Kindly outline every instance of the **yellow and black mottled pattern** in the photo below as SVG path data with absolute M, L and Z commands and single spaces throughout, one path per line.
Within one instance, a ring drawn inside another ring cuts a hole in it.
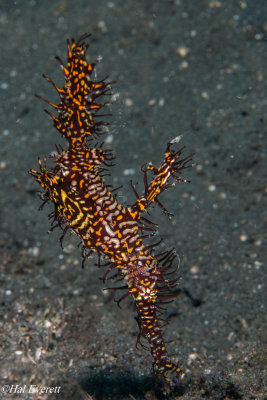
M 132 187 L 138 199 L 133 205 L 126 207 L 118 203 L 112 191 L 105 184 L 102 177 L 105 168 L 110 166 L 113 159 L 111 152 L 100 147 L 90 147 L 85 139 L 89 136 L 102 134 L 103 122 L 95 122 L 96 113 L 103 105 L 96 102 L 97 98 L 108 93 L 110 82 L 92 80 L 92 72 L 96 63 L 88 64 L 85 57 L 88 46 L 83 42 L 85 35 L 80 40 L 68 42 L 68 60 L 66 68 L 59 59 L 65 75 L 65 84 L 63 88 L 59 88 L 47 77 L 59 93 L 60 102 L 57 106 L 46 100 L 44 100 L 58 110 L 58 116 L 50 114 L 57 129 L 68 140 L 68 149 L 58 154 L 54 168 L 50 171 L 39 161 L 40 172 L 31 169 L 31 173 L 42 187 L 44 201 L 51 201 L 55 208 L 53 215 L 57 225 L 64 226 L 63 236 L 68 228 L 72 229 L 82 241 L 84 258 L 87 250 L 94 251 L 111 261 L 106 275 L 113 269 L 117 269 L 118 273 L 126 282 L 129 294 L 135 299 L 139 329 L 138 344 L 143 336 L 147 339 L 154 361 L 154 371 L 172 385 L 182 374 L 179 367 L 170 361 L 162 336 L 159 305 L 173 297 L 172 291 L 177 279 L 168 279 L 176 254 L 172 251 L 154 255 L 154 246 L 145 246 L 143 239 L 145 230 L 154 230 L 152 223 L 141 216 L 153 202 L 157 203 L 165 213 L 169 214 L 159 201 L 158 196 L 167 188 L 173 184 L 169 181 L 186 181 L 180 177 L 181 171 L 189 166 L 190 156 L 181 159 L 182 150 L 175 151 L 171 148 L 180 138 L 175 139 L 167 145 L 164 161 L 160 167 L 156 168 L 149 164 L 144 169 L 144 192 L 140 197 Z M 149 183 L 147 175 L 149 171 L 153 175 Z

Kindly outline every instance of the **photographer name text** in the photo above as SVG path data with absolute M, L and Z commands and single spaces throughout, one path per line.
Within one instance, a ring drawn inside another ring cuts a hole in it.
M 51 393 L 58 393 L 60 392 L 61 386 L 54 386 L 56 387 L 51 386 L 47 386 L 29 385 L 10 385 L 6 384 L 1 387 L 0 390 L 1 393 L 18 393 L 16 394 L 25 393 L 36 393 L 40 394 Z

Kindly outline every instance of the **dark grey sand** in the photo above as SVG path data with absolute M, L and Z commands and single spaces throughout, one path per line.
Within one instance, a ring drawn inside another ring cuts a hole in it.
M 91 1 L 87 0 L 21 1 L 2 0 L 0 4 L 1 56 L 1 109 L 0 163 L 1 171 L 1 231 L 0 235 L 1 275 L 1 385 L 10 385 L 10 390 L 5 387 L 0 399 L 144 399 L 148 400 L 161 399 L 265 399 L 267 389 L 266 380 L 266 269 L 266 237 L 263 232 L 266 221 L 266 107 L 266 56 L 267 12 L 266 1 L 165 0 L 157 1 Z M 90 259 L 82 270 L 80 252 L 74 234 L 66 237 L 63 251 L 59 244 L 60 230 L 48 235 L 49 223 L 46 216 L 53 209 L 48 206 L 39 213 L 38 187 L 26 171 L 37 166 L 37 157 L 47 155 L 55 149 L 54 144 L 63 143 L 43 109 L 45 105 L 33 96 L 36 92 L 53 101 L 58 100 L 55 91 L 40 76 L 44 72 L 61 85 L 64 79 L 54 56 L 66 57 L 66 37 L 77 37 L 90 31 L 90 61 L 101 55 L 104 59 L 97 69 L 99 79 L 107 75 L 118 83 L 112 88 L 115 100 L 111 107 L 109 139 L 116 155 L 116 165 L 107 181 L 117 186 L 123 185 L 119 192 L 119 200 L 128 205 L 134 200 L 129 181 L 139 181 L 138 191 L 142 191 L 142 174 L 139 167 L 150 160 L 157 166 L 161 162 L 167 142 L 179 134 L 183 134 L 182 144 L 186 145 L 186 155 L 193 151 L 196 166 L 184 174 L 192 183 L 177 185 L 162 196 L 161 200 L 167 209 L 176 215 L 170 220 L 157 208 L 152 211 L 151 219 L 159 223 L 159 234 L 164 240 L 166 247 L 175 247 L 179 257 L 179 295 L 164 314 L 170 323 L 164 330 L 166 340 L 175 339 L 168 347 L 174 361 L 179 362 L 188 375 L 172 393 L 152 377 L 150 353 L 135 347 L 138 330 L 133 302 L 127 299 L 121 311 L 113 301 L 113 293 L 103 292 L 102 272 L 94 266 L 95 259 Z M 59 393 L 28 394 L 31 384 L 44 388 L 60 387 Z

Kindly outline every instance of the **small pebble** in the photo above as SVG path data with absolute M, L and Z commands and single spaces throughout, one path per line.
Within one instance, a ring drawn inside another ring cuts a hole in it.
M 176 50 L 177 54 L 181 57 L 183 58 L 187 56 L 190 51 L 190 49 L 185 46 L 179 46 Z
M 148 105 L 150 106 L 154 106 L 156 103 L 156 99 L 151 99 L 150 101 L 149 99 Z
M 184 70 L 188 68 L 189 64 L 185 59 L 180 65 L 180 69 L 183 69 Z
M 262 32 L 263 33 L 259 33 L 255 34 L 254 38 L 257 40 L 263 40 L 264 38 L 264 33 Z
M 98 22 L 98 28 L 100 28 L 100 30 L 104 33 L 108 32 L 107 31 L 107 27 L 105 21 L 102 20 Z
M 49 320 L 45 320 L 44 323 L 45 328 L 50 328 L 52 324 L 51 323 Z
M 201 97 L 206 100 L 209 99 L 209 95 L 208 92 L 204 91 L 201 93 Z
M 247 2 L 243 0 L 240 0 L 239 3 L 240 8 L 243 9 L 247 8 Z
M 126 98 L 125 101 L 125 105 L 126 107 L 130 107 L 133 106 L 133 100 L 129 98 Z
M 5 90 L 8 89 L 9 86 L 8 83 L 4 82 L 2 82 L 0 86 L 1 88 L 1 89 Z
M 199 272 L 199 266 L 195 265 L 193 265 L 192 267 L 191 265 L 190 272 L 192 274 L 198 274 Z
M 243 233 L 243 234 L 240 235 L 240 241 L 242 242 L 246 242 L 248 240 L 248 236 L 247 235 Z
M 257 260 L 254 262 L 254 265 L 257 270 L 258 269 L 263 266 L 263 263 Z
M 130 169 L 125 169 L 123 172 L 123 173 L 125 176 L 134 175 L 135 173 L 135 169 L 133 168 L 128 168 Z
M 210 0 L 209 7 L 212 8 L 220 8 L 222 5 L 221 1 L 215 0 L 211 1 Z
M 190 353 L 188 357 L 188 361 L 187 362 L 189 365 L 198 358 L 198 354 L 196 352 L 194 353 Z
M 164 106 L 165 102 L 165 99 L 164 98 L 160 98 L 158 104 L 160 107 Z
M 17 71 L 15 70 L 11 70 L 10 73 L 10 77 L 16 77 L 17 75 Z
M 212 184 L 211 183 L 208 187 L 208 189 L 211 193 L 212 192 L 216 191 L 216 185 Z
M 221 192 L 219 195 L 219 198 L 224 200 L 225 199 L 227 198 L 227 194 L 225 192 Z
M 120 97 L 120 93 L 118 92 L 114 93 L 113 93 L 111 97 L 111 103 L 112 103 L 116 102 L 119 97 Z
M 39 360 L 41 356 L 42 352 L 41 348 L 37 348 L 35 354 L 35 360 L 38 361 L 39 361 Z
M 35 247 L 31 248 L 28 249 L 28 253 L 33 256 L 36 257 L 38 257 L 40 250 L 36 245 Z
M 109 134 L 106 138 L 105 143 L 107 144 L 111 144 L 112 143 L 114 138 L 112 134 Z

